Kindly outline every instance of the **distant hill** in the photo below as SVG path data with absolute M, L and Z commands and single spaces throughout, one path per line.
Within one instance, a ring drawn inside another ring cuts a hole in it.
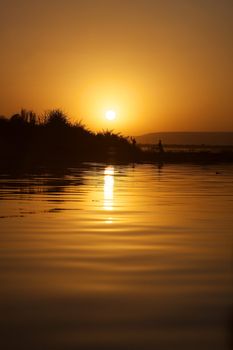
M 233 132 L 161 132 L 157 133 L 151 133 L 135 137 L 137 142 L 143 144 L 156 144 L 160 139 L 163 144 L 182 145 L 202 145 L 202 144 L 211 146 L 215 145 L 217 146 L 221 145 L 222 146 L 229 145 L 233 146 Z

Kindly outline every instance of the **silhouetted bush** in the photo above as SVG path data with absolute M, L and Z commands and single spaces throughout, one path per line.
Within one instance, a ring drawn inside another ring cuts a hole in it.
M 54 109 L 56 110 L 51 110 L 44 114 L 44 124 L 50 127 L 57 127 L 62 128 L 67 127 L 70 125 L 69 120 L 67 116 L 63 111 L 59 109 Z
M 22 109 L 20 113 L 14 115 L 9 119 L 2 117 L 0 119 L 0 144 L 1 148 L 0 153 L 1 161 L 4 162 L 22 164 L 35 164 L 60 163 L 80 161 L 98 161 L 117 160 L 133 160 L 136 156 L 136 148 L 129 140 L 121 135 L 108 130 L 97 133 L 92 132 L 80 121 L 75 123 L 71 123 L 68 117 L 62 110 L 58 109 L 48 111 L 43 115 L 39 117 L 33 112 Z

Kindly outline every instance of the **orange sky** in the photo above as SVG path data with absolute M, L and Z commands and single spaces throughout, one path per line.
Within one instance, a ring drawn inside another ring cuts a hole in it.
M 51 108 L 62 108 L 74 120 L 82 120 L 91 130 L 112 129 L 130 135 L 156 131 L 233 131 L 233 1 L 228 0 L 64 0 L 1 0 L 0 5 L 1 20 L 0 41 L 1 45 L 0 66 L 0 114 L 9 116 L 18 111 L 23 107 L 40 113 Z M 117 110 L 117 119 L 112 122 L 105 120 L 104 114 L 107 109 Z

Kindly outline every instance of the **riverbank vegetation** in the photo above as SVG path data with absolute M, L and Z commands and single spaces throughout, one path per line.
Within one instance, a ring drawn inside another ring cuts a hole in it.
M 10 118 L 0 117 L 0 156 L 1 166 L 6 167 L 23 167 L 57 165 L 62 166 L 64 165 L 71 166 L 81 162 L 154 162 L 162 163 L 175 162 L 233 162 L 233 151 L 210 152 L 205 151 L 195 152 L 170 151 L 166 149 L 160 140 L 154 147 L 149 150 L 145 150 L 137 144 L 133 137 L 126 137 L 118 133 L 108 130 L 96 133 L 90 130 L 81 122 L 72 123 L 67 115 L 61 110 L 57 109 L 48 111 L 41 116 L 36 115 L 33 111 L 28 111 L 23 109 L 20 113 L 14 115 Z
M 28 164 L 32 165 L 36 164 L 67 163 L 87 161 L 107 161 L 112 159 L 118 161 L 131 161 L 137 158 L 141 158 L 142 151 L 136 145 L 132 138 L 122 136 L 121 134 L 108 130 L 95 133 L 91 131 L 81 122 L 72 123 L 66 114 L 62 111 L 60 109 L 47 111 L 43 116 L 38 116 L 32 111 L 23 110 L 19 113 L 14 115 L 10 118 L 0 117 L 0 152 L 1 162 L 8 164 Z

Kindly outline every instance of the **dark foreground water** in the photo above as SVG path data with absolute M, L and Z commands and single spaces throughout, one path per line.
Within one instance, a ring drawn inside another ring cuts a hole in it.
M 233 188 L 233 166 L 190 166 L 172 165 L 161 168 L 152 165 L 122 166 L 109 166 L 93 164 L 76 169 L 68 169 L 58 172 L 45 172 L 35 175 L 10 176 L 5 173 L 0 178 L 0 349 L 66 350 L 77 349 L 123 349 L 159 349 L 210 349 L 222 350 L 232 348 L 231 330 L 233 314 L 232 296 L 233 288 L 232 280 Z

